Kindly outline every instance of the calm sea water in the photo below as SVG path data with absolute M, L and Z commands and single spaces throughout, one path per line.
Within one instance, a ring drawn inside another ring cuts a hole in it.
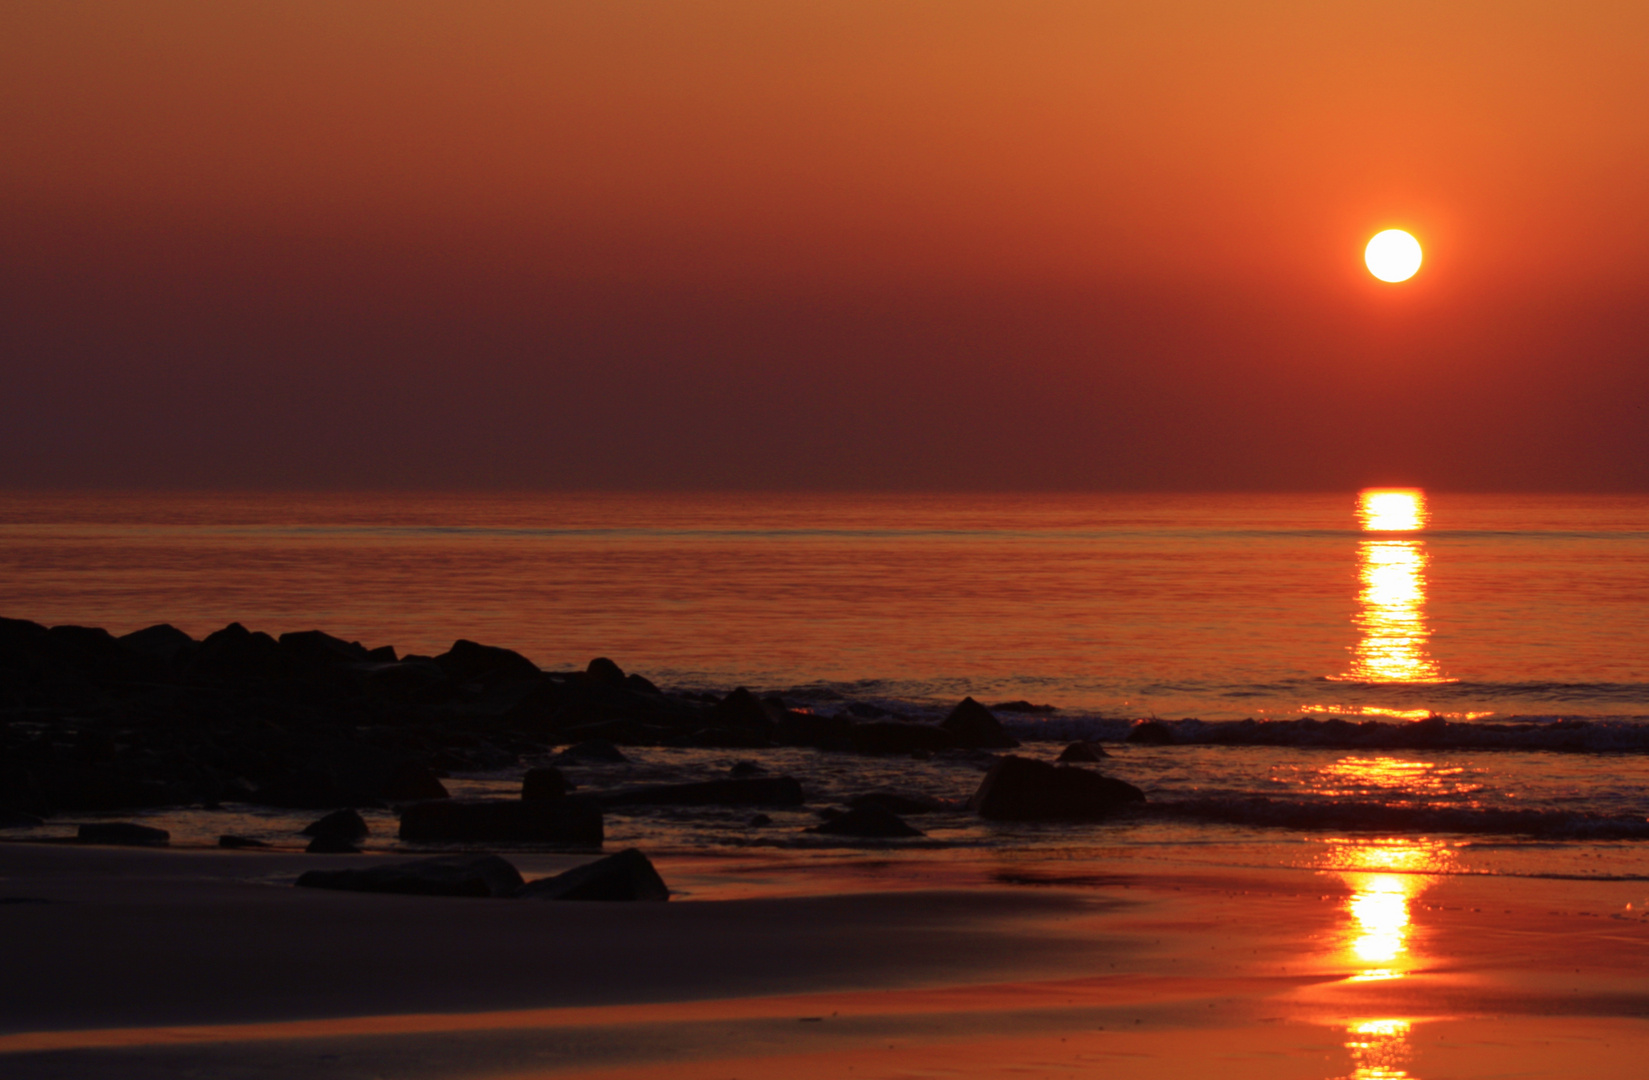
M 1059 710 L 1012 721 L 1022 735 L 1116 734 L 1134 716 L 1232 720 L 1336 715 L 1401 722 L 1435 713 L 1473 724 L 1575 717 L 1633 730 L 1649 715 L 1649 497 L 1338 493 L 1311 495 L 7 495 L 0 498 L 0 613 L 44 622 L 94 624 L 122 633 L 165 620 L 199 637 L 233 620 L 273 633 L 312 628 L 407 652 L 437 653 L 459 636 L 516 648 L 546 668 L 571 668 L 603 654 L 665 686 L 774 690 L 822 711 L 850 698 L 921 712 L 970 694 L 988 701 L 1024 698 Z M 1121 845 L 1227 860 L 1336 866 L 1343 828 L 1243 818 L 1251 799 L 1390 810 L 1359 834 L 1411 869 L 1622 875 L 1649 873 L 1636 831 L 1649 811 L 1649 756 L 1638 753 L 1559 754 L 1536 750 L 1353 753 L 1297 747 L 1125 747 L 1105 768 L 1146 788 L 1155 804 L 1207 802 L 1236 809 L 1195 820 L 1161 816 L 1103 830 L 986 826 L 960 813 L 926 822 L 932 844 L 1069 852 Z M 959 799 L 978 782 L 978 763 L 889 761 L 785 750 L 740 754 L 797 774 L 824 800 L 872 787 L 899 787 Z M 613 838 L 679 848 L 819 845 L 799 827 L 751 836 L 740 815 L 656 813 L 613 821 Z M 638 749 L 633 767 L 582 777 L 586 784 L 704 774 L 732 763 L 726 752 Z M 246 808 L 234 829 L 286 836 L 284 817 Z M 230 831 L 221 820 L 172 816 L 184 836 Z M 465 791 L 508 790 L 512 775 L 456 778 Z M 1542 814 L 1538 836 L 1506 814 Z

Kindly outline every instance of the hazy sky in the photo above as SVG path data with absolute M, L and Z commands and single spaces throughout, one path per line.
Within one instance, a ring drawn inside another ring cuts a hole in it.
M 1649 5 L 1620 3 L 1101 2 L 842 0 L 369 3 L 6 0 L 0 12 L 0 485 L 537 487 L 1330 488 L 1405 482 L 1440 488 L 1649 488 Z M 1428 260 L 1413 282 L 1383 286 L 1360 265 L 1367 237 L 1393 225 L 1419 236 Z

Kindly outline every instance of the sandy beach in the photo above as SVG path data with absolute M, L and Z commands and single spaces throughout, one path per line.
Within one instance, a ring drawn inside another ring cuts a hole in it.
M 13 1077 L 488 1077 L 558 1075 L 641 1077 L 1120 1075 L 1278 1077 L 1639 1076 L 1649 1041 L 1649 936 L 1643 883 L 1276 872 L 1167 870 L 1140 863 L 1061 877 L 1060 867 L 851 858 L 811 866 L 779 860 L 663 859 L 658 866 L 681 896 L 668 904 L 581 904 L 325 893 L 288 887 L 317 857 L 7 844 L 0 848 L 0 928 L 9 976 L 0 987 L 2 1071 Z M 557 871 L 577 858 L 532 854 L 516 860 L 529 878 Z M 339 856 L 326 865 L 369 864 L 374 856 Z

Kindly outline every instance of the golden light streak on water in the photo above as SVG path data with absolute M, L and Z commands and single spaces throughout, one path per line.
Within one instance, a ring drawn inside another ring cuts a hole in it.
M 1382 683 L 1432 683 L 1448 681 L 1427 650 L 1430 633 L 1425 617 L 1428 557 L 1423 540 L 1387 537 L 1365 539 L 1358 544 L 1357 567 L 1360 587 L 1354 621 L 1359 633 L 1346 679 Z M 1416 490 L 1368 490 L 1359 494 L 1358 516 L 1364 531 L 1385 533 L 1420 531 L 1428 520 L 1423 491 Z

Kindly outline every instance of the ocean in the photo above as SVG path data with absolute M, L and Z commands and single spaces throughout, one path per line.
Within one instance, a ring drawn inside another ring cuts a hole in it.
M 667 688 L 776 692 L 795 708 L 935 717 L 964 696 L 1042 708 L 999 713 L 1032 754 L 1050 755 L 1068 739 L 1099 739 L 1113 756 L 1097 766 L 1146 790 L 1148 810 L 1124 821 L 1082 826 L 991 826 L 958 809 L 917 819 L 928 837 L 901 843 L 915 859 L 964 848 L 1012 859 L 1102 860 L 1116 855 L 1225 864 L 1428 872 L 1649 877 L 1649 498 L 1638 496 L 1464 495 L 1399 490 L 1310 494 L 905 495 L 895 494 L 9 494 L 0 499 L 0 615 L 129 631 L 168 621 L 198 638 L 232 621 L 272 633 L 315 628 L 404 654 L 437 654 L 459 637 L 515 648 L 546 669 L 578 668 L 603 655 Z M 793 749 L 721 751 L 633 747 L 629 766 L 574 766 L 574 779 L 589 788 L 646 778 L 701 778 L 742 759 L 801 778 L 811 805 L 756 831 L 736 812 L 644 810 L 609 821 L 610 840 L 660 850 L 829 854 L 844 843 L 803 831 L 819 806 L 877 787 L 963 800 L 979 780 L 979 760 L 878 758 Z M 234 831 L 291 843 L 291 812 L 233 807 L 153 812 L 183 844 Z M 526 764 L 449 780 L 460 793 L 511 792 Z M 1123 741 L 1139 718 L 1165 720 L 1179 744 L 1153 747 Z M 392 817 L 379 810 L 372 844 L 396 847 Z

